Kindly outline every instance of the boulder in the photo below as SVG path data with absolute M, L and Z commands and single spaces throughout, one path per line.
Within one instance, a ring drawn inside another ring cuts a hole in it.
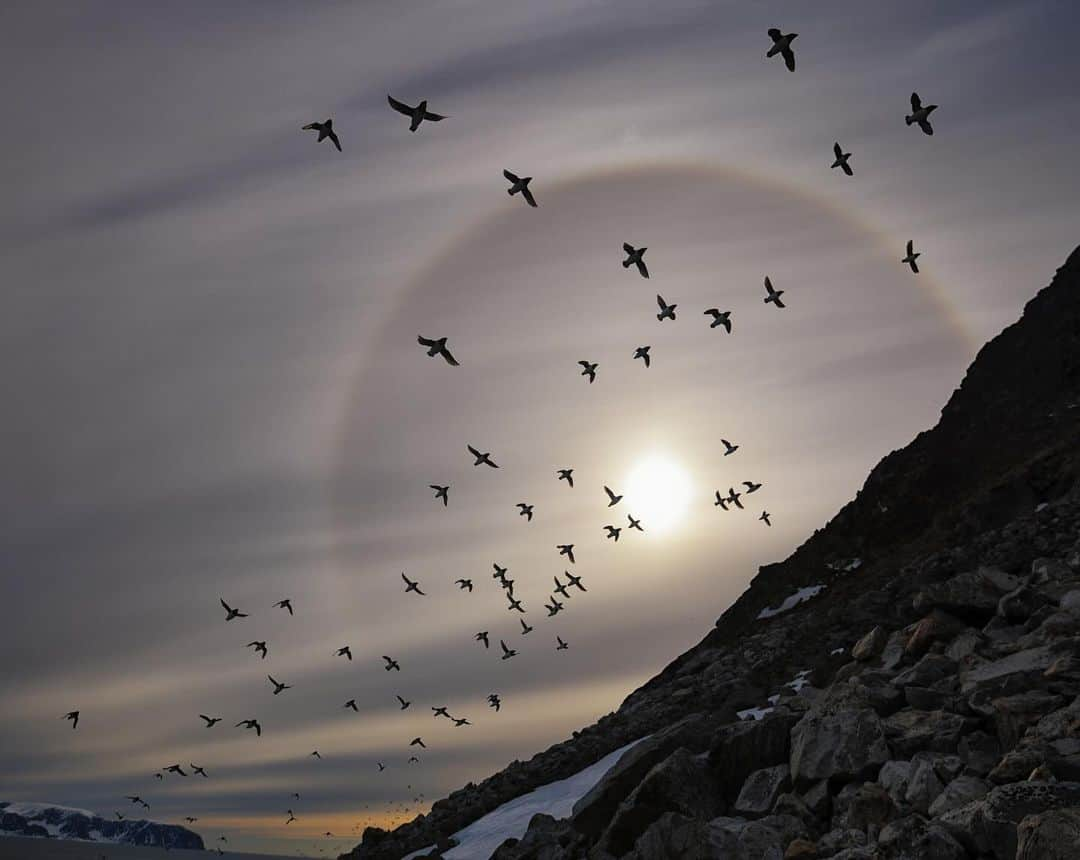
M 943 610 L 957 616 L 969 618 L 976 617 L 988 618 L 994 614 L 1001 596 L 1019 586 L 1020 582 L 1017 578 L 993 569 L 983 568 L 976 571 L 959 574 L 943 582 L 932 584 L 915 596 L 912 605 L 916 612 L 928 612 L 934 609 Z
M 729 802 L 734 802 L 746 778 L 755 770 L 788 762 L 792 728 L 799 719 L 794 715 L 783 712 L 774 712 L 759 720 L 743 721 L 723 726 L 714 734 L 708 756 L 708 765 L 719 779 L 725 799 Z
M 985 796 L 991 787 L 990 783 L 977 777 L 965 775 L 960 775 L 945 785 L 941 793 L 934 799 L 929 808 L 929 816 L 937 818 L 952 810 Z
M 912 657 L 917 657 L 927 652 L 934 643 L 950 641 L 965 628 L 965 624 L 951 615 L 939 609 L 935 609 L 915 624 L 906 641 L 904 648 L 905 654 Z
M 942 826 L 919 815 L 913 814 L 889 823 L 882 829 L 874 856 L 876 860 L 966 860 L 967 855 L 962 845 Z
M 997 764 L 1001 756 L 1000 744 L 996 738 L 980 729 L 962 737 L 958 745 L 958 754 L 965 767 L 965 773 L 976 776 L 985 777 Z
M 830 831 L 816 841 L 819 856 L 829 858 L 847 849 L 865 847 L 869 839 L 863 830 L 852 828 L 837 828 Z
M 791 730 L 790 768 L 795 785 L 805 786 L 822 779 L 845 781 L 873 777 L 879 768 L 890 757 L 881 720 L 872 709 L 843 711 L 830 715 L 820 715 L 810 711 Z
M 919 813 L 927 814 L 931 805 L 943 791 L 944 786 L 935 771 L 932 760 L 924 758 L 914 764 L 908 782 L 904 797 L 906 804 Z
M 1023 650 L 960 672 L 961 691 L 967 693 L 983 691 L 997 695 L 1023 691 L 1035 685 L 1042 674 L 1053 662 L 1057 656 L 1050 646 L 1042 646 Z
M 817 849 L 817 845 L 813 841 L 801 838 L 797 838 L 789 844 L 784 854 L 784 860 L 815 860 L 820 856 Z
M 1047 604 L 1048 600 L 1045 595 L 1026 585 L 1021 585 L 1016 589 L 1004 595 L 999 599 L 996 610 L 998 616 L 1012 623 L 1022 623 L 1032 616 L 1035 612 Z
M 790 788 L 791 782 L 789 765 L 785 763 L 755 771 L 748 776 L 732 808 L 738 815 L 750 818 L 762 817 L 771 811 L 778 796 Z
M 624 855 L 625 860 L 711 860 L 715 856 L 710 839 L 710 828 L 706 822 L 669 811 L 652 823 L 639 838 L 632 851 Z
M 717 818 L 709 822 L 710 840 L 714 858 L 726 860 L 783 860 L 787 846 L 797 838 L 805 838 L 806 834 L 802 824 L 798 819 L 781 815 L 771 815 L 764 818 L 749 822 L 744 819 L 727 817 Z
M 1020 822 L 1017 827 L 1017 849 L 1016 860 L 1075 860 L 1080 849 L 1080 807 L 1070 807 L 1026 816 Z
M 991 703 L 994 709 L 994 723 L 996 732 L 1003 749 L 1008 750 L 1014 748 L 1028 727 L 1038 722 L 1040 718 L 1058 709 L 1065 703 L 1062 697 L 1049 693 L 1035 690 L 994 699 Z
M 847 817 L 848 826 L 865 832 L 875 837 L 882 826 L 896 814 L 896 807 L 888 792 L 880 785 L 872 782 L 863 784 L 857 788 L 848 806 Z
M 919 687 L 929 687 L 936 683 L 953 677 L 957 674 L 958 668 L 957 662 L 944 654 L 927 654 L 912 666 L 896 675 L 891 682 L 895 687 L 902 688 L 910 686 Z
M 883 765 L 878 775 L 878 782 L 888 793 L 896 805 L 904 803 L 908 785 L 913 769 L 913 762 L 902 760 L 890 760 Z
M 861 662 L 866 662 L 872 660 L 881 654 L 885 647 L 889 635 L 887 631 L 879 625 L 866 634 L 852 647 L 851 654 L 852 658 Z
M 903 759 L 910 758 L 917 752 L 924 751 L 955 753 L 962 733 L 969 727 L 967 719 L 959 715 L 941 711 L 924 711 L 908 709 L 897 712 L 883 721 L 883 729 L 894 757 Z
M 1021 781 L 1027 778 L 1033 770 L 1042 765 L 1045 760 L 1044 754 L 1035 748 L 1022 748 L 1007 752 L 987 775 L 987 779 L 993 784 L 1004 784 Z

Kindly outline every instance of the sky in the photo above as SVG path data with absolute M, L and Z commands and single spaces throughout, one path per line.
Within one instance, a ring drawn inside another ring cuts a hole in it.
M 876 461 L 932 424 L 981 343 L 1011 322 L 1077 243 L 1078 73 L 1058 34 L 1075 30 L 1080 15 L 1069 1 L 852 3 L 448 0 L 438 3 L 7 3 L 0 12 L 0 89 L 10 126 L 1 143 L 0 298 L 0 468 L 0 799 L 50 801 L 111 814 L 140 793 L 161 821 L 193 816 L 208 843 L 227 833 L 232 848 L 318 856 L 354 845 L 356 825 L 391 822 L 587 726 L 701 637 L 763 564 L 782 559 L 852 497 Z M 541 607 L 568 565 L 559 544 L 572 543 L 585 586 L 550 620 Z M 490 573 L 507 565 L 535 631 L 524 637 Z M 765 57 L 771 26 L 796 33 L 796 73 Z M 933 138 L 903 123 L 912 89 L 938 107 Z M 412 134 L 386 94 L 448 115 Z M 763 483 L 743 511 L 721 512 L 712 497 L 746 479 Z M 506 194 L 503 168 L 532 178 L 537 210 Z M 416 336 L 447 337 L 461 367 L 426 357 Z M 622 242 L 647 247 L 650 280 L 622 267 Z M 300 127 L 332 115 L 343 153 Z M 483 629 L 522 652 L 507 662 L 472 638 Z M 172 762 L 205 766 L 210 779 L 153 776 Z M 834 140 L 852 153 L 853 178 L 830 169 Z M 733 334 L 708 328 L 708 307 L 732 310 Z M 646 529 L 605 540 L 603 525 L 624 525 L 633 512 Z M 785 310 L 763 304 L 765 274 L 784 292 Z M 909 237 L 922 253 L 918 276 L 899 263 Z M 500 469 L 474 468 L 466 444 L 491 452 Z M 656 293 L 678 304 L 676 321 L 657 321 Z M 474 723 L 459 728 L 430 714 L 438 704 Z M 580 376 L 580 359 L 600 362 L 595 385 Z M 420 734 L 429 748 L 412 765 L 408 740 Z M 435 501 L 430 484 L 451 484 L 449 507 Z M 220 598 L 250 614 L 226 624 Z M 427 596 L 404 593 L 401 572 L 419 581 Z M 262 738 L 232 726 L 257 717 Z M 533 522 L 518 517 L 516 502 L 535 504 Z M 605 483 L 627 498 L 608 510 Z M 401 673 L 383 671 L 382 654 L 400 660 Z M 275 698 L 267 674 L 293 686 Z M 244 645 L 266 639 L 265 662 Z M 651 368 L 630 356 L 650 344 Z M 554 476 L 574 467 L 573 489 Z M 76 732 L 61 716 L 81 710 Z M 199 713 L 225 718 L 206 730 Z M 272 606 L 288 596 L 296 616 Z M 741 446 L 724 458 L 721 437 Z

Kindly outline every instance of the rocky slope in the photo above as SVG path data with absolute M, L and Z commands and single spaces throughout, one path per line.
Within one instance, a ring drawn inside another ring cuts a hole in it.
M 436 803 L 430 813 L 390 833 L 370 828 L 350 857 L 389 860 L 444 838 L 510 798 L 575 771 L 626 743 L 650 733 L 561 823 L 539 815 L 524 838 L 495 852 L 499 860 L 579 858 L 961 858 L 1066 857 L 1080 840 L 1080 425 L 1080 253 L 1077 248 L 1049 285 L 1027 304 L 1022 318 L 983 347 L 935 426 L 877 464 L 857 497 L 783 563 L 765 566 L 704 639 L 627 698 L 619 709 L 563 743 Z
M 185 849 L 204 850 L 204 843 L 199 835 L 183 827 L 139 819 L 118 821 L 104 818 L 87 811 L 48 804 L 0 802 L 0 835 L 51 838 L 120 844 L 164 847 L 168 849 Z

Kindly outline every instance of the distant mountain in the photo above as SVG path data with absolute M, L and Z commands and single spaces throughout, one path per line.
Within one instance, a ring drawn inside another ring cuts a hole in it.
M 203 850 L 205 846 L 199 835 L 183 827 L 141 819 L 137 820 L 125 819 L 121 821 L 103 818 L 89 811 L 43 803 L 15 802 L 0 802 L 0 836 L 16 836 L 50 838 L 145 846 L 157 846 L 173 849 Z
M 1024 309 L 1023 316 L 982 348 L 934 427 L 879 462 L 856 497 L 783 562 L 765 566 L 701 641 L 627 698 L 617 710 L 562 743 L 434 803 L 431 812 L 390 832 L 368 827 L 352 860 L 394 860 L 419 849 L 436 858 L 471 824 L 510 800 L 577 773 L 620 747 L 641 739 L 561 821 L 538 814 L 521 839 L 509 839 L 491 856 L 499 860 L 640 860 L 783 857 L 904 860 L 908 858 L 1026 860 L 1075 857 L 1080 821 L 1080 247 Z

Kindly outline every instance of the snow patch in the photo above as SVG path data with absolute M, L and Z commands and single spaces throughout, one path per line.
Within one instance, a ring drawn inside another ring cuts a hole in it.
M 444 860 L 472 860 L 490 856 L 502 842 L 509 838 L 521 838 L 527 830 L 528 823 L 536 813 L 545 813 L 557 819 L 569 818 L 574 804 L 598 783 L 626 751 L 646 738 L 641 738 L 613 752 L 571 777 L 542 786 L 526 794 L 505 803 L 453 835 L 458 845 L 443 854 Z M 407 855 L 401 860 L 408 860 L 430 852 L 436 846 L 430 845 Z
M 808 685 L 808 675 L 813 671 L 808 669 L 798 672 L 794 678 L 785 685 L 786 686 L 791 688 L 798 694 L 804 686 Z
M 804 602 L 809 600 L 818 595 L 827 586 L 820 584 L 811 586 L 803 587 L 788 597 L 776 608 L 767 607 L 758 612 L 757 619 L 767 619 L 784 613 Z
M 742 710 L 735 713 L 739 720 L 760 720 L 766 715 L 774 711 L 774 707 L 769 707 L 761 708 L 755 707 Z

